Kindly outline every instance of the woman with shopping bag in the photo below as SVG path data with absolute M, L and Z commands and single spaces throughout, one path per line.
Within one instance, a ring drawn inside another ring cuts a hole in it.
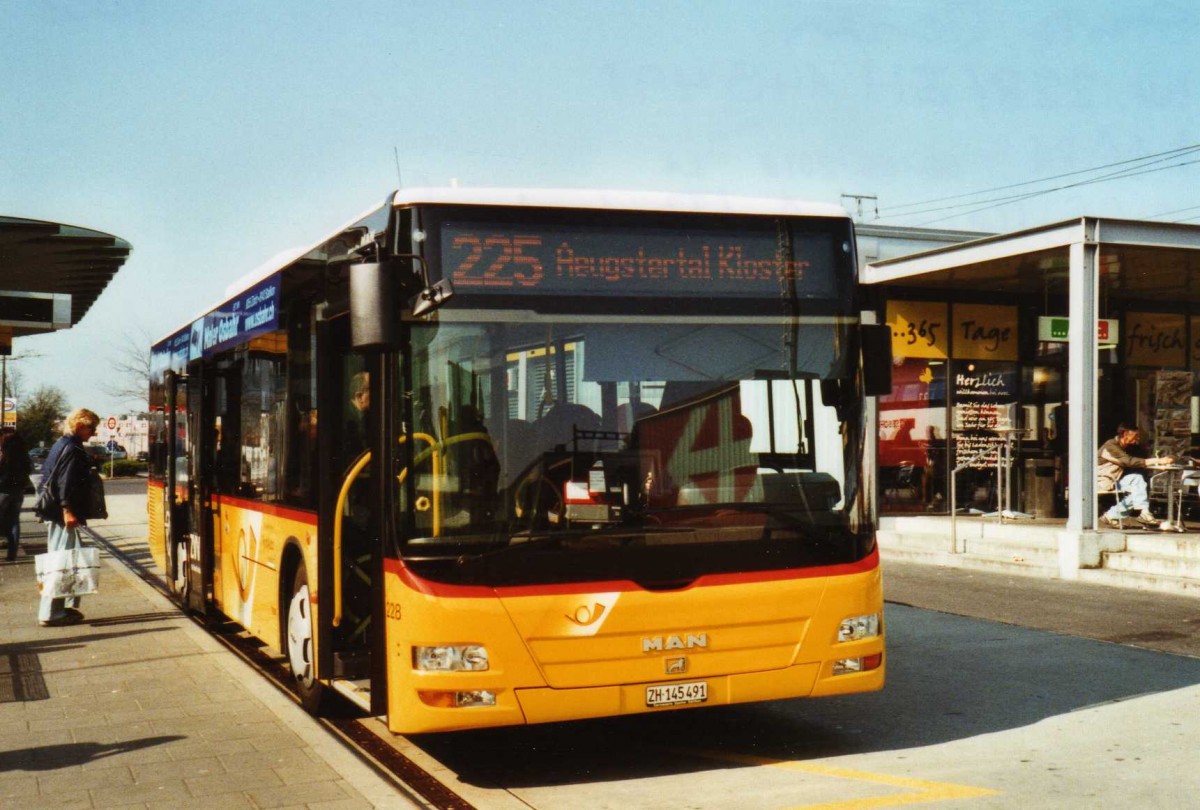
M 78 409 L 66 419 L 66 433 L 51 449 L 44 461 L 43 470 L 48 472 L 40 487 L 46 491 L 38 499 L 38 512 L 48 525 L 47 553 L 73 550 L 80 546 L 78 527 L 94 516 L 89 513 L 88 480 L 92 472 L 90 459 L 83 448 L 84 442 L 95 434 L 100 420 L 97 414 L 87 409 Z M 77 624 L 84 618 L 78 609 L 79 597 L 56 598 L 43 592 L 38 617 L 41 626 L 50 627 Z

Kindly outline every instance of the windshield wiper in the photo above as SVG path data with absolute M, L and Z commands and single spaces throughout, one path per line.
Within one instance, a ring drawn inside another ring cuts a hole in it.
M 835 538 L 835 534 L 844 534 L 847 528 L 840 524 L 821 524 L 808 519 L 812 512 L 805 506 L 799 504 L 790 508 L 772 503 L 720 503 L 709 505 L 709 509 L 714 512 L 723 510 L 762 515 L 767 518 L 767 525 L 762 526 L 763 532 L 762 539 L 770 540 L 773 531 L 792 531 L 799 535 L 802 539 L 816 543 L 825 542 Z M 781 525 L 769 525 L 773 520 Z
M 691 533 L 693 529 L 686 527 L 672 527 L 648 526 L 633 528 L 626 526 L 614 526 L 609 528 L 595 529 L 570 529 L 515 533 L 505 540 L 499 540 L 480 553 L 486 555 L 551 546 L 576 547 L 628 546 L 643 543 L 648 535 L 657 535 L 679 533 Z

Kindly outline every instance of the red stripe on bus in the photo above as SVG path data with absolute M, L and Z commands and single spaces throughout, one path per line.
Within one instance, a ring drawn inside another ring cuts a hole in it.
M 384 559 L 385 572 L 397 575 L 407 587 L 421 594 L 447 598 L 487 598 L 558 595 L 584 593 L 640 591 L 644 589 L 633 581 L 625 580 L 562 583 L 503 587 L 452 585 L 430 581 L 414 574 L 400 559 Z M 860 574 L 879 568 L 879 553 L 877 548 L 857 562 L 815 567 L 702 575 L 684 589 L 740 584 L 747 584 Z
M 220 495 L 213 498 L 215 504 L 230 506 L 263 513 L 316 526 L 318 522 L 318 516 L 316 512 L 271 504 L 225 495 Z
M 165 489 L 165 481 L 159 481 L 150 479 L 147 483 L 148 488 L 161 489 Z

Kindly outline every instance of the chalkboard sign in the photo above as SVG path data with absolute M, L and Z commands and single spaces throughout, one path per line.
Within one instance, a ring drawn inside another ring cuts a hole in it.
M 954 433 L 955 467 L 964 464 L 969 469 L 990 469 L 996 467 L 1001 440 L 998 429 L 1012 427 L 1011 416 L 1016 409 L 1016 389 L 1017 369 L 1013 363 L 977 363 L 959 364 L 952 375 L 953 408 L 952 427 Z

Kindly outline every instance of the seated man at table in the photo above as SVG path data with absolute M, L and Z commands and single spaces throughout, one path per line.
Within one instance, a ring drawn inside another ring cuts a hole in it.
M 1141 455 L 1140 443 L 1142 434 L 1139 428 L 1120 425 L 1117 431 L 1117 435 L 1104 443 L 1099 450 L 1097 462 L 1097 493 L 1117 493 L 1117 501 L 1102 517 L 1102 524 L 1110 526 L 1120 526 L 1120 519 L 1136 509 L 1138 522 L 1157 528 L 1160 524 L 1150 511 L 1146 479 L 1138 471 L 1168 466 L 1174 463 L 1174 457 L 1146 458 Z

